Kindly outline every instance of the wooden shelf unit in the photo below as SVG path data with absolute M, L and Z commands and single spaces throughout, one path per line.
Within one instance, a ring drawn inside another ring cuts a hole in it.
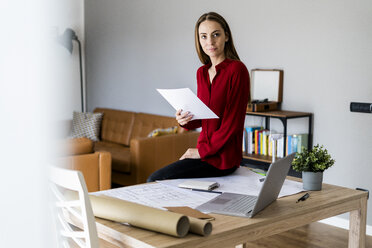
M 312 113 L 281 110 L 274 110 L 276 111 L 258 112 L 246 112 L 246 115 L 252 116 L 256 116 L 265 118 L 265 129 L 270 130 L 270 119 L 273 118 L 281 120 L 283 127 L 284 143 L 286 145 L 287 133 L 287 124 L 288 119 L 304 118 L 308 118 L 308 148 L 312 148 Z M 255 154 L 243 154 L 243 159 L 260 162 L 271 164 L 272 160 L 272 156 L 268 156 Z M 286 154 L 286 146 L 284 145 L 283 154 Z

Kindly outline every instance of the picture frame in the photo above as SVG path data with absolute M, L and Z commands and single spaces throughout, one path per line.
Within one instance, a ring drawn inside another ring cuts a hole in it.
M 252 69 L 251 72 L 251 92 L 248 106 L 246 110 L 252 112 L 269 111 L 278 109 L 283 99 L 283 83 L 284 71 L 279 69 Z

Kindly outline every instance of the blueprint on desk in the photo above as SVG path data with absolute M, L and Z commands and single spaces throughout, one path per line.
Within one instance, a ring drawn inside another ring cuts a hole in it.
M 143 184 L 119 188 L 96 192 L 90 194 L 97 195 L 104 195 L 156 208 L 164 209 L 164 207 L 172 207 L 187 206 L 193 208 L 195 208 L 219 195 L 214 193 L 209 193 L 194 191 L 187 189 L 179 188 L 178 185 L 186 180 L 200 180 L 200 178 L 194 179 L 179 179 L 159 181 L 156 183 Z M 204 181 L 209 181 L 218 182 L 221 186 L 215 190 L 217 191 L 222 192 L 227 192 L 253 195 L 257 196 L 263 183 L 261 179 L 265 177 L 251 171 L 245 167 L 240 167 L 231 175 L 222 177 L 206 178 L 201 179 Z M 286 180 L 278 197 L 280 197 L 297 193 L 303 191 L 301 182 Z
M 221 185 L 214 191 L 235 193 L 242 194 L 258 196 L 263 183 L 262 179 L 266 177 L 261 175 L 260 175 L 251 171 L 251 170 L 246 167 L 240 167 L 232 174 L 227 176 L 219 177 L 203 178 L 202 180 L 204 181 L 218 182 Z M 287 196 L 298 193 L 304 191 L 302 186 L 302 182 L 298 182 L 290 180 L 285 180 L 285 181 L 280 192 L 279 197 Z M 158 183 L 176 187 L 181 183 L 187 180 L 201 180 L 200 178 L 196 178 L 194 179 L 178 179 L 158 181 Z
M 186 206 L 194 208 L 212 199 L 218 195 L 211 193 L 196 192 L 180 188 L 157 183 L 151 183 L 149 184 L 143 184 L 119 188 L 96 192 L 90 194 L 97 195 L 104 195 L 128 201 L 133 202 L 152 207 L 162 209 L 166 209 L 163 207 L 173 207 Z

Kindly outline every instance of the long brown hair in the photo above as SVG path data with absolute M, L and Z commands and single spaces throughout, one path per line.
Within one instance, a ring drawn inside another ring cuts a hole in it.
M 197 53 L 200 60 L 203 64 L 207 64 L 211 62 L 210 58 L 209 57 L 203 50 L 200 44 L 199 36 L 199 32 L 198 32 L 200 24 L 205 21 L 207 20 L 212 21 L 219 23 L 225 32 L 226 36 L 228 37 L 228 41 L 225 43 L 224 54 L 225 52 L 225 57 L 231 59 L 240 61 L 240 59 L 236 51 L 233 41 L 232 35 L 228 24 L 224 18 L 220 15 L 218 13 L 212 12 L 211 12 L 203 14 L 196 23 L 195 28 L 195 44 Z

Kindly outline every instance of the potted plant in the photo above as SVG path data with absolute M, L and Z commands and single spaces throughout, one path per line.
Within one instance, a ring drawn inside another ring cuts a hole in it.
M 331 157 L 328 153 L 328 150 L 318 144 L 312 148 L 314 149 L 309 150 L 304 147 L 301 153 L 297 153 L 292 163 L 293 168 L 295 171 L 302 172 L 303 186 L 304 190 L 321 190 L 323 177 L 323 171 L 327 169 L 333 165 L 335 161 Z

